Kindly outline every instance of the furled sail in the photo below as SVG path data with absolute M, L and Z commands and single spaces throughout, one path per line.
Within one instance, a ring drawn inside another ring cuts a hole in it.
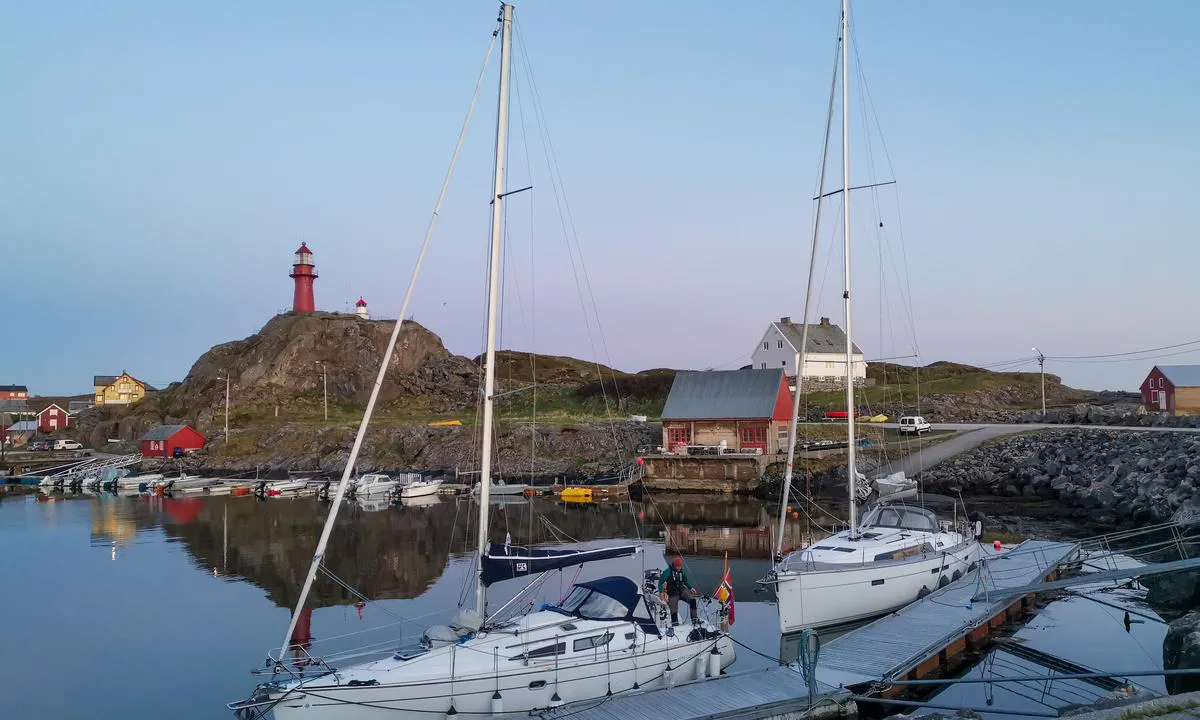
M 488 551 L 482 560 L 482 580 L 485 586 L 501 581 L 562 568 L 593 561 L 634 555 L 638 550 L 637 546 L 630 545 L 581 550 L 556 550 L 490 543 Z

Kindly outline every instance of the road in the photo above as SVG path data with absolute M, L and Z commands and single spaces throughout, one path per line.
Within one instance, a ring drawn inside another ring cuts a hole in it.
M 1007 435 L 1042 429 L 1083 429 L 1100 431 L 1157 432 L 1200 434 L 1200 428 L 1141 427 L 1066 424 L 995 424 L 941 423 L 932 425 L 933 430 L 954 430 L 956 435 L 921 448 L 877 471 L 877 477 L 900 471 L 911 477 L 945 460 L 973 449 L 990 440 Z M 883 423 L 884 427 L 897 427 L 890 423 Z

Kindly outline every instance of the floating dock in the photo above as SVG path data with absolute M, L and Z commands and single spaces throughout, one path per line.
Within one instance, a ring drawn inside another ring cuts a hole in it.
M 854 692 L 874 684 L 887 685 L 888 681 L 924 679 L 965 658 L 967 651 L 981 649 L 990 642 L 991 631 L 1022 617 L 1032 604 L 1032 595 L 1003 594 L 1003 600 L 971 600 L 982 593 L 1022 587 L 1047 579 L 1055 579 L 1063 567 L 1079 558 L 1079 544 L 1067 542 L 1028 541 L 1000 553 L 988 547 L 980 569 L 904 608 L 830 641 L 819 650 L 815 673 L 816 694 L 811 694 L 803 674 L 793 665 L 732 674 L 670 688 L 616 696 L 601 702 L 570 703 L 543 715 L 546 719 L 608 720 L 616 716 L 626 720 L 782 720 L 830 718 L 857 712 Z M 877 695 L 885 699 L 902 693 L 902 688 L 893 685 Z

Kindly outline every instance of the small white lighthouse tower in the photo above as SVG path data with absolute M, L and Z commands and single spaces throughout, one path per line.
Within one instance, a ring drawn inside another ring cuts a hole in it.
M 355 315 L 359 318 L 366 320 L 370 319 L 366 301 L 361 296 L 356 303 Z

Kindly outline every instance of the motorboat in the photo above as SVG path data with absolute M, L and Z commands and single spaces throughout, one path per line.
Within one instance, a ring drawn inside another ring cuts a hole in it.
M 501 480 L 499 480 L 491 484 L 489 491 L 490 496 L 517 495 L 521 495 L 532 486 L 527 484 L 517 483 L 507 483 Z M 477 484 L 472 489 L 473 495 L 479 495 L 481 492 L 481 485 Z
M 422 479 L 411 482 L 404 486 L 400 491 L 400 499 L 407 500 L 424 496 L 435 495 L 439 492 L 444 481 L 439 478 L 422 478 Z
M 147 489 L 153 483 L 163 480 L 164 475 L 156 473 L 140 475 L 131 475 L 122 477 L 115 479 L 115 488 L 121 490 L 136 489 L 141 490 L 144 485 Z
M 355 487 L 355 493 L 358 498 L 366 498 L 389 497 L 395 494 L 397 489 L 401 484 L 398 480 L 394 480 L 385 474 L 372 473 L 363 475 L 359 478 Z

